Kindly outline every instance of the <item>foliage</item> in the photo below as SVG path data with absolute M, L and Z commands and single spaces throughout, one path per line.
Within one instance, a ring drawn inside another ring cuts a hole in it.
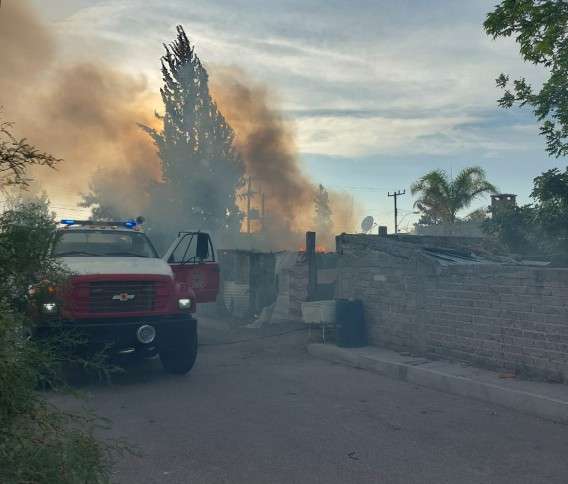
M 26 139 L 17 139 L 12 132 L 13 127 L 12 123 L 0 121 L 0 186 L 14 185 L 27 186 L 30 180 L 26 175 L 26 170 L 33 165 L 53 167 L 59 160 L 52 155 L 42 152 L 32 145 L 28 143 Z
M 50 405 L 36 388 L 46 383 L 47 378 L 51 385 L 56 381 L 53 377 L 57 360 L 47 346 L 41 346 L 23 338 L 20 329 L 24 323 L 21 316 L 6 303 L 2 303 L 0 321 L 0 482 L 21 483 L 98 483 L 107 481 L 110 457 L 107 446 L 100 443 L 92 434 L 97 427 L 97 420 L 67 414 Z
M 427 173 L 412 185 L 411 189 L 412 195 L 420 195 L 413 205 L 423 213 L 422 220 L 434 223 L 445 223 L 452 224 L 456 223 L 458 212 L 470 206 L 477 197 L 486 193 L 496 193 L 496 187 L 487 180 L 484 170 L 479 167 L 470 167 L 463 170 L 452 180 L 444 170 L 434 170 Z
M 330 206 L 329 194 L 323 185 L 320 184 L 314 198 L 315 212 L 316 216 L 315 223 L 317 233 L 330 234 L 332 227 L 332 212 Z
M 45 201 L 37 200 L 27 202 L 20 202 L 15 208 L 0 214 L 0 264 L 4 278 L 0 283 L 0 297 L 16 299 L 20 303 L 24 303 L 27 292 L 27 287 L 40 279 L 57 279 L 61 270 L 49 254 L 48 249 L 52 239 L 56 225 Z
M 485 221 L 488 217 L 488 209 L 483 207 L 477 209 L 470 213 L 469 213 L 465 219 L 466 222 L 481 222 Z
M 39 201 L 21 202 L 0 216 L 0 268 L 4 276 L 0 282 L 0 482 L 21 483 L 94 483 L 107 482 L 110 458 L 110 447 L 96 439 L 93 434 L 98 422 L 93 419 L 65 413 L 50 405 L 41 393 L 37 391 L 38 387 L 49 386 L 55 390 L 65 388 L 60 371 L 61 364 L 73 361 L 96 366 L 100 365 L 99 361 L 85 361 L 70 355 L 79 341 L 73 336 L 44 341 L 40 344 L 26 337 L 32 325 L 24 310 L 30 284 L 46 279 L 53 283 L 65 276 L 47 250 L 53 237 L 54 223 L 45 203 Z
M 568 168 L 563 172 L 556 168 L 547 171 L 534 179 L 534 186 L 531 195 L 534 203 L 519 207 L 502 208 L 493 212 L 491 220 L 486 223 L 486 231 L 494 236 L 513 252 L 525 255 L 537 255 L 549 257 L 554 263 L 564 265 L 568 264 Z
M 483 226 L 483 230 L 488 234 L 500 241 L 511 253 L 528 256 L 537 254 L 538 250 L 536 237 L 537 233 L 534 225 L 536 214 L 534 207 L 531 204 L 519 207 L 515 206 L 501 208 L 492 212 L 491 217 L 484 222 Z
M 209 92 L 207 71 L 197 56 L 182 27 L 178 25 L 176 41 L 165 47 L 166 52 L 161 61 L 164 84 L 161 91 L 166 114 L 158 117 L 164 126 L 161 131 L 144 127 L 156 144 L 162 162 L 164 183 L 156 187 L 148 217 L 150 223 L 157 223 L 158 216 L 152 220 L 152 210 L 159 207 L 160 213 L 167 213 L 170 220 L 175 220 L 175 227 L 170 227 L 170 231 L 179 230 L 179 226 L 212 231 L 219 235 L 226 233 L 239 233 L 242 217 L 235 200 L 237 191 L 243 184 L 243 163 L 233 144 L 235 134 L 218 109 Z
M 484 25 L 486 32 L 494 38 L 513 36 L 520 47 L 520 52 L 524 60 L 547 68 L 550 74 L 538 92 L 523 78 L 513 81 L 511 89 L 509 75 L 501 74 L 497 80 L 497 85 L 505 90 L 503 97 L 498 102 L 501 107 L 509 108 L 516 104 L 523 106 L 527 105 L 533 108 L 536 118 L 541 122 L 540 133 L 546 137 L 546 149 L 549 154 L 558 157 L 568 155 L 568 3 L 564 0 L 503 0 L 487 17 Z
M 534 225 L 539 228 L 544 235 L 540 244 L 543 251 L 549 254 L 555 261 L 563 263 L 568 260 L 568 168 L 563 172 L 556 168 L 547 171 L 535 178 L 533 190 L 531 196 L 535 201 L 534 206 L 535 210 Z
M 418 225 L 435 225 L 441 223 L 441 220 L 431 213 L 427 213 L 423 212 L 420 217 L 419 220 L 415 223 Z

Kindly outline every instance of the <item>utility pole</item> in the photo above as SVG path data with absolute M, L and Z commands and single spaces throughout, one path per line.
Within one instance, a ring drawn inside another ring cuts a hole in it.
M 392 193 L 388 192 L 388 197 L 393 197 L 394 199 L 394 208 L 395 234 L 398 234 L 398 217 L 397 198 L 400 196 L 405 195 L 405 190 L 401 191 L 400 190 Z
M 258 193 L 252 190 L 253 186 L 252 187 L 253 177 L 248 175 L 247 180 L 247 191 L 238 196 L 241 198 L 246 198 L 247 202 L 247 209 L 246 213 L 247 223 L 247 234 L 251 235 L 251 206 L 252 198 Z
M 251 236 L 253 227 L 251 221 L 257 220 L 260 225 L 260 230 L 264 231 L 266 227 L 266 196 L 258 179 L 252 176 L 246 176 L 246 190 L 238 195 L 239 199 L 246 199 L 246 233 Z M 252 208 L 253 200 L 258 194 L 260 197 L 260 201 L 255 204 L 256 207 L 260 204 L 260 208 L 254 208 Z M 256 189 L 253 188 L 256 181 Z

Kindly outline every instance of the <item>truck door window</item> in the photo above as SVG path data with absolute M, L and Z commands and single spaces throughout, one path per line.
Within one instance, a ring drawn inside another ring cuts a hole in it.
M 205 262 L 210 262 L 214 261 L 214 256 L 210 240 L 208 240 L 209 250 L 206 258 L 202 259 L 198 258 L 197 250 L 198 248 L 198 235 L 205 236 L 207 234 L 201 234 L 194 233 L 183 235 L 178 244 L 169 257 L 169 263 L 190 264 Z M 201 242 L 203 245 L 203 240 Z

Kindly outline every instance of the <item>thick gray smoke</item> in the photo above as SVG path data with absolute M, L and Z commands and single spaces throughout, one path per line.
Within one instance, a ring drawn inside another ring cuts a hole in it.
M 285 118 L 275 104 L 274 96 L 266 86 L 256 83 L 238 69 L 219 68 L 214 70 L 212 78 L 212 93 L 221 110 L 236 134 L 236 146 L 243 156 L 247 176 L 253 177 L 253 187 L 265 193 L 266 227 L 272 247 L 296 248 L 301 246 L 306 230 L 314 230 L 318 225 L 314 202 L 319 188 L 305 173 L 299 159 L 294 124 Z M 333 247 L 333 235 L 353 228 L 354 210 L 351 198 L 343 194 L 330 192 L 331 224 L 327 231 L 318 234 L 319 244 L 327 248 Z

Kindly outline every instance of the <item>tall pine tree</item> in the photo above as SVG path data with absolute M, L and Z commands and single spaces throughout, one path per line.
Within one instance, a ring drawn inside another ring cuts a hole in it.
M 152 203 L 148 214 L 153 226 L 161 231 L 171 232 L 184 229 L 209 230 L 219 238 L 239 232 L 242 215 L 236 204 L 236 192 L 243 183 L 244 164 L 233 144 L 234 132 L 218 109 L 210 94 L 208 83 L 208 74 L 195 52 L 182 27 L 177 26 L 177 40 L 165 46 L 166 54 L 161 58 L 164 86 L 160 88 L 165 110 L 164 116 L 158 116 L 164 125 L 161 131 L 144 127 L 156 144 L 162 162 L 164 183 L 157 187 L 151 197 Z

